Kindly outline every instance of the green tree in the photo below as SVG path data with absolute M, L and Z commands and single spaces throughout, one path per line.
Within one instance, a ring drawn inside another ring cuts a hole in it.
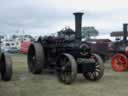
M 93 26 L 90 26 L 86 27 L 82 27 L 82 38 L 89 39 L 91 39 L 89 38 L 93 36 L 94 37 L 99 35 L 99 33 Z

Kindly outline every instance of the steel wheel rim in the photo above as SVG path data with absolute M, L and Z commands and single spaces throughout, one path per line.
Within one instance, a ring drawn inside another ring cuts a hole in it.
M 112 67 L 115 71 L 120 72 L 125 71 L 123 70 L 127 69 L 128 65 L 127 64 L 127 57 L 125 55 L 121 54 L 117 54 L 113 56 L 111 63 Z
M 33 71 L 33 69 L 35 65 L 36 59 L 36 58 L 35 54 L 36 56 L 35 51 L 33 46 L 30 46 L 28 54 L 28 61 L 30 69 L 30 71 Z

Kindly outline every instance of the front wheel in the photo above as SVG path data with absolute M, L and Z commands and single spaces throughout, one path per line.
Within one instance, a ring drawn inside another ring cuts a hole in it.
M 6 54 L 2 54 L 1 57 L 0 61 L 1 65 L 1 79 L 5 81 L 7 81 L 11 80 L 12 74 L 12 61 L 10 56 L 9 55 L 5 53 Z
M 100 56 L 96 54 L 93 54 L 91 58 L 95 60 L 96 66 L 96 68 L 94 72 L 89 72 L 83 73 L 84 76 L 87 80 L 96 81 L 100 79 L 101 79 L 104 74 L 104 65 L 102 60 Z
M 77 73 L 77 64 L 73 56 L 69 54 L 65 53 L 66 54 L 61 55 L 57 63 L 58 71 L 57 69 L 58 77 L 59 81 L 60 81 L 66 84 L 70 84 L 75 80 Z

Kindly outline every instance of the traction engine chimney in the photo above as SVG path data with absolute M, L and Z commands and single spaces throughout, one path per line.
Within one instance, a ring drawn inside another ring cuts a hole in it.
M 76 36 L 76 40 L 81 41 L 82 38 L 81 33 L 81 29 L 82 21 L 82 17 L 83 13 L 81 12 L 76 12 L 78 13 L 74 13 L 75 17 L 75 30 L 76 34 L 75 32 Z
M 127 39 L 127 28 L 128 24 L 123 24 L 123 40 L 126 41 Z

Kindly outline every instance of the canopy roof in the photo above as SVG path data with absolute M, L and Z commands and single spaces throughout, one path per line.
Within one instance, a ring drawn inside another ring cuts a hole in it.
M 124 32 L 120 31 L 115 31 L 117 32 L 113 32 L 109 35 L 112 37 L 115 37 L 124 36 Z M 127 31 L 127 35 L 128 37 L 128 33 Z

